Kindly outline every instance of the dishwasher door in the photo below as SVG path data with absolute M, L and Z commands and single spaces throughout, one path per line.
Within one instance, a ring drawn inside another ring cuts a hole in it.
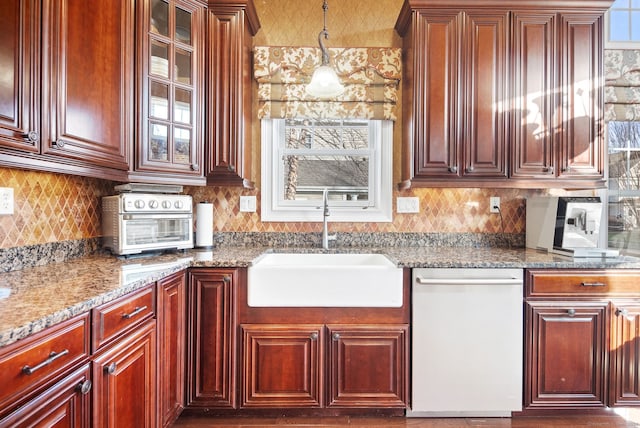
M 412 405 L 406 416 L 418 417 L 463 416 L 496 417 L 511 416 L 511 412 L 522 410 L 523 353 L 523 269 L 414 269 L 412 296 Z

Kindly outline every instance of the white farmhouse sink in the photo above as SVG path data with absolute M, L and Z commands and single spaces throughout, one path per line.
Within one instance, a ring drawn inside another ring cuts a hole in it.
M 382 254 L 296 254 L 272 253 L 259 257 L 248 269 L 248 305 L 252 307 L 401 307 L 403 303 L 403 271 Z

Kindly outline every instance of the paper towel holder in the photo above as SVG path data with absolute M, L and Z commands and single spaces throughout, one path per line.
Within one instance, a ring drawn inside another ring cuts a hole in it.
M 196 213 L 196 229 L 195 248 L 200 249 L 209 249 L 213 248 L 213 204 L 207 201 L 202 201 L 197 204 Z

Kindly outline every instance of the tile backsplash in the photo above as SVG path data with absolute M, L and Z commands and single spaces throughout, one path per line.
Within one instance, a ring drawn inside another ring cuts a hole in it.
M 113 193 L 113 182 L 89 178 L 5 168 L 0 168 L 0 186 L 14 188 L 14 216 L 0 216 L 0 248 L 7 248 L 71 240 L 92 239 L 100 236 L 100 197 Z M 414 189 L 403 192 L 394 192 L 394 201 L 397 196 L 417 196 L 420 202 L 420 214 L 395 214 L 392 223 L 332 223 L 331 230 L 337 232 L 376 233 L 395 233 L 400 232 L 423 233 L 445 232 L 450 233 L 498 233 L 523 234 L 525 225 L 525 198 L 540 191 L 515 189 Z M 211 201 L 214 205 L 214 232 L 320 232 L 322 225 L 321 218 L 312 223 L 272 222 L 264 223 L 260 221 L 260 191 L 250 191 L 237 188 L 209 187 L 185 187 L 185 192 L 194 196 L 194 202 Z M 259 210 L 255 213 L 240 212 L 239 201 L 241 195 L 257 195 Z M 499 215 L 489 213 L 489 196 L 501 196 L 502 222 Z

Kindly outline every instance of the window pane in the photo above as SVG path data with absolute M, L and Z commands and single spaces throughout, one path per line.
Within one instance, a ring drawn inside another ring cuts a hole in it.
M 176 8 L 176 33 L 175 31 L 177 41 L 187 44 L 191 44 L 191 14 L 188 12 L 180 8 Z
M 169 91 L 168 85 L 167 85 L 153 81 L 150 82 L 150 97 L 149 116 L 151 117 L 168 120 L 168 113 Z
M 150 123 L 149 137 L 150 137 L 148 158 L 152 160 L 168 161 L 168 126 L 161 124 Z
M 633 11 L 631 15 L 632 17 L 631 26 L 632 30 L 631 39 L 633 41 L 640 41 L 640 11 Z
M 189 124 L 191 123 L 191 91 L 186 90 L 177 88 L 175 90 L 174 121 Z
M 168 22 L 169 8 L 167 2 L 162 0 L 153 0 L 151 4 L 151 32 L 165 36 L 168 36 Z
M 610 41 L 628 41 L 630 36 L 629 35 L 629 11 L 610 11 Z
M 174 130 L 174 162 L 182 164 L 190 164 L 191 131 L 188 129 L 176 127 Z
M 300 156 L 290 155 L 284 157 L 284 196 L 286 200 L 320 199 L 324 188 L 329 189 L 331 199 L 350 200 L 368 200 L 369 174 L 369 158 L 365 156 Z
M 640 0 L 632 0 L 631 5 L 632 8 L 635 9 L 640 9 Z
M 176 73 L 175 80 L 181 83 L 187 84 L 191 84 L 191 75 L 192 71 L 191 62 L 191 53 L 180 49 L 176 49 L 175 57 L 176 67 Z
M 158 42 L 156 41 L 152 41 L 151 46 L 151 63 L 150 70 L 151 74 L 162 77 L 168 78 L 169 74 L 169 60 L 168 62 L 169 54 L 168 55 L 169 49 L 167 44 Z
M 337 150 L 365 150 L 369 148 L 369 129 L 367 121 L 357 120 L 319 120 L 315 121 L 311 120 L 292 119 L 287 121 L 285 131 L 285 148 L 290 149 Z
M 609 155 L 609 189 L 608 212 L 608 243 L 610 247 L 626 250 L 630 252 L 640 252 L 640 246 L 640 122 L 609 122 L 608 127 Z

